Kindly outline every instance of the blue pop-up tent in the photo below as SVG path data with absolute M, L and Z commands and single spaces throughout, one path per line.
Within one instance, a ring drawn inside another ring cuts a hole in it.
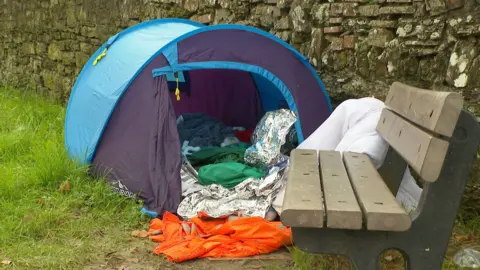
M 146 203 L 147 208 L 161 214 L 166 210 L 175 212 L 180 200 L 180 144 L 176 127 L 176 118 L 183 113 L 202 112 L 219 119 L 228 125 L 253 128 L 265 112 L 287 107 L 298 115 L 295 127 L 300 142 L 317 128 L 331 113 L 331 104 L 323 84 L 306 57 L 275 36 L 255 28 L 238 25 L 224 25 L 206 26 L 192 21 L 177 19 L 160 19 L 141 23 L 113 36 L 94 53 L 81 72 L 71 92 L 65 123 L 65 142 L 69 155 L 83 163 L 91 163 L 95 172 L 104 174 L 115 183 L 119 190 L 128 194 L 138 194 Z

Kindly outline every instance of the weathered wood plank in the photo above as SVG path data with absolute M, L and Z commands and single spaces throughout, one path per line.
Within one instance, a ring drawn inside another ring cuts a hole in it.
M 462 109 L 464 100 L 461 94 L 453 92 L 441 92 L 421 89 L 398 82 L 394 82 L 391 87 L 385 103 L 387 107 L 404 117 L 417 124 L 433 132 L 444 136 L 451 137 Z
M 364 154 L 352 153 L 346 152 L 343 153 L 345 165 L 347 170 L 361 207 L 363 211 L 367 230 L 390 231 L 407 231 L 411 226 L 411 218 L 397 201 L 386 185 L 368 156 Z
M 280 217 L 283 224 L 293 227 L 303 227 L 318 228 L 323 227 L 324 221 L 324 210 L 319 172 L 317 160 L 317 151 L 313 150 L 306 150 L 296 149 L 291 152 L 289 173 L 285 193 L 283 205 L 283 210 Z
M 384 109 L 377 126 L 377 131 L 407 162 L 426 182 L 433 182 L 437 180 L 440 174 L 449 144 L 447 141 L 438 138 L 418 128 L 409 122 L 405 120 L 388 109 Z
M 320 151 L 319 156 L 320 172 L 323 185 L 325 200 L 327 227 L 331 228 L 346 229 L 362 229 L 362 213 L 356 198 L 343 162 L 342 157 L 340 152 L 332 151 Z

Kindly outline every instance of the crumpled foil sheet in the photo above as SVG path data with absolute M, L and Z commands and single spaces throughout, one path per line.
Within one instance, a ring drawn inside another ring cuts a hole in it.
M 198 215 L 199 212 L 203 212 L 213 218 L 219 218 L 234 215 L 251 217 L 256 216 L 264 218 L 269 207 L 277 194 L 286 183 L 286 175 L 284 178 L 284 172 L 288 166 L 288 160 L 279 165 L 271 168 L 268 175 L 264 178 L 260 179 L 249 178 L 231 189 L 227 189 L 219 185 L 214 184 L 207 186 L 202 186 L 203 188 L 197 192 L 191 193 L 183 199 L 178 208 L 177 213 L 185 219 L 189 219 Z
M 183 157 L 183 161 L 180 172 L 181 179 L 182 195 L 182 196 L 186 196 L 193 193 L 203 189 L 203 187 L 198 181 L 198 173 L 195 169 L 190 163 L 187 158 Z
M 289 132 L 291 127 L 297 119 L 296 115 L 292 111 L 285 109 L 281 109 L 275 111 L 267 112 L 257 125 L 257 126 L 252 136 L 252 146 L 247 149 L 245 153 L 245 161 L 247 164 L 259 167 L 265 167 L 273 163 L 276 163 L 276 158 L 279 156 L 281 148 L 285 143 L 286 137 Z

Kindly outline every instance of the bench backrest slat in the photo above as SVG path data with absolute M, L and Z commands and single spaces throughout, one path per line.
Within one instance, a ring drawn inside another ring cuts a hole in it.
M 418 128 L 409 122 L 387 109 L 384 109 L 379 120 L 377 127 L 379 133 L 405 160 L 426 182 L 433 182 L 437 180 L 440 174 L 449 144 L 447 141 L 436 137 Z
M 305 150 L 297 149 L 291 152 L 288 179 L 286 187 L 281 216 L 282 223 L 288 226 L 297 227 L 314 227 L 318 228 L 323 227 L 324 221 L 324 210 L 321 185 L 316 150 Z
M 427 90 L 418 88 L 401 83 L 396 82 L 391 85 L 390 90 L 385 102 L 386 107 L 383 111 L 377 127 L 379 133 L 426 182 L 433 182 L 437 180 L 440 174 L 449 144 L 447 139 L 452 136 L 454 130 L 463 106 L 463 98 L 461 94 L 452 92 L 444 92 Z
M 355 191 L 361 207 L 363 211 L 367 230 L 394 231 L 407 231 L 411 226 L 411 221 L 410 217 L 396 200 L 381 177 L 368 156 L 364 154 L 345 152 L 343 153 L 345 165 L 347 170 L 353 187 Z
M 341 229 L 362 229 L 362 213 L 356 198 L 343 162 L 342 157 L 340 152 L 332 151 L 319 151 L 319 160 L 321 179 L 323 184 L 327 221 L 327 227 Z
M 463 98 L 461 94 L 453 92 L 443 92 L 421 89 L 398 82 L 394 82 L 391 86 L 390 90 L 385 102 L 386 106 L 400 115 L 418 125 L 428 130 L 440 135 L 451 137 L 463 106 Z

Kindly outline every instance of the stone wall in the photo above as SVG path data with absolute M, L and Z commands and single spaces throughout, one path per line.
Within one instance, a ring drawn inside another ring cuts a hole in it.
M 69 0 L 2 0 L 0 6 L 0 83 L 24 89 L 30 89 L 50 94 L 65 103 L 77 75 L 91 54 L 110 36 L 130 26 L 149 19 L 169 17 L 189 18 L 205 24 L 236 23 L 258 27 L 274 34 L 293 45 L 309 58 L 320 74 L 335 104 L 348 98 L 374 95 L 379 98 L 384 97 L 390 83 L 394 80 L 400 80 L 421 87 L 460 91 L 466 97 L 466 107 L 480 117 L 480 0 L 331 0 L 327 1 L 299 0 Z M 467 196 L 479 206 L 480 185 L 472 185 L 469 191 L 473 196 Z M 475 178 L 480 178 L 478 161 Z
M 382 90 L 385 85 L 381 83 L 396 80 L 411 81 L 420 86 L 452 87 L 467 91 L 478 102 L 478 92 L 470 90 L 480 86 L 480 0 L 344 0 L 340 1 L 288 0 L 47 0 L 5 0 L 0 3 L 0 83 L 46 91 L 64 100 L 68 97 L 68 93 L 77 75 L 88 58 L 108 37 L 130 26 L 145 20 L 164 17 L 178 17 L 189 18 L 206 24 L 235 23 L 256 26 L 272 33 L 290 43 L 310 58 L 311 62 L 322 75 L 334 99 L 339 100 L 373 91 L 377 83 Z M 353 92 L 349 88 L 362 89 Z

